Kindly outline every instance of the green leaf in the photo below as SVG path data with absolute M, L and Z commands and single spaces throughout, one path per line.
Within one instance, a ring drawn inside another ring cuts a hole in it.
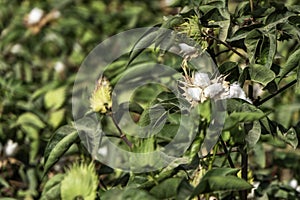
M 102 124 L 98 122 L 96 114 L 92 114 L 94 115 L 89 115 L 82 118 L 76 121 L 76 128 L 83 144 L 88 152 L 90 152 L 93 157 L 95 157 L 98 153 L 98 152 L 100 145 L 103 132 L 101 125 Z M 103 118 L 104 117 L 100 116 L 99 120 L 102 120 Z
M 257 29 L 253 29 L 255 30 L 250 31 L 247 35 L 244 42 L 246 47 L 247 47 L 247 52 L 249 56 L 249 59 L 251 64 L 255 63 L 255 57 L 259 44 L 261 41 L 263 37 L 262 32 Z
M 29 184 L 28 189 L 27 191 L 33 196 L 37 196 L 38 192 L 37 191 L 38 187 L 37 178 L 36 172 L 34 168 L 31 168 L 27 170 L 26 173 Z
M 296 68 L 300 66 L 300 49 L 298 49 L 289 56 L 287 61 L 283 69 L 280 74 L 281 78 L 280 79 L 280 82 L 285 76 Z
M 50 113 L 49 118 L 49 119 L 48 123 L 55 129 L 59 126 L 64 119 L 65 115 L 65 109 L 61 109 Z
M 60 198 L 60 183 L 63 179 L 64 178 L 64 174 L 57 174 L 51 178 L 47 181 L 45 185 L 41 196 L 41 200 L 55 200 Z
M 263 41 L 260 47 L 260 54 L 258 58 L 258 63 L 270 69 L 273 63 L 273 60 L 275 56 L 277 48 L 277 43 L 275 30 L 272 31 L 265 34 L 264 33 Z
M 49 83 L 46 85 L 38 89 L 30 96 L 31 100 L 33 100 L 37 98 L 43 94 L 49 91 L 50 90 L 51 90 L 58 86 L 59 83 L 57 82 L 52 82 L 50 83 Z
M 261 133 L 261 126 L 259 122 L 260 121 L 254 121 L 252 127 L 248 132 L 246 135 L 246 136 L 245 140 L 248 148 L 251 149 L 254 147 L 259 140 Z
M 229 74 L 230 72 L 234 70 L 238 67 L 238 63 L 237 62 L 233 62 L 230 61 L 226 62 L 225 62 L 220 65 L 218 69 L 220 73 L 220 74 L 225 75 Z
M 175 197 L 177 193 L 177 189 L 182 180 L 181 178 L 170 178 L 165 180 L 159 184 L 155 186 L 150 190 L 150 194 L 151 194 L 159 199 L 173 198 Z
M 265 86 L 270 82 L 275 79 L 276 76 L 274 72 L 266 67 L 262 65 L 256 64 L 254 64 L 250 69 L 249 71 L 250 75 L 252 81 L 262 84 L 264 86 Z
M 167 114 L 168 113 L 161 105 L 157 104 L 149 108 L 144 110 L 144 111 L 140 117 L 139 124 L 141 126 L 149 126 L 149 130 L 151 134 L 152 134 L 156 133 L 154 132 L 161 129 L 164 125 L 166 120 Z
M 132 49 L 129 60 L 127 66 L 129 66 L 135 58 L 143 52 L 143 51 L 154 43 L 155 39 L 158 35 L 158 33 L 155 28 L 152 28 L 144 34 L 142 36 L 136 43 Z
M 17 124 L 22 125 L 20 126 L 29 125 L 34 126 L 34 127 L 42 129 L 43 128 L 46 126 L 44 122 L 36 115 L 35 114 L 30 112 L 27 112 L 19 116 L 19 118 L 17 120 Z
M 63 126 L 55 132 L 53 136 L 48 143 L 46 147 L 44 155 L 45 157 L 44 172 L 44 176 L 49 170 L 62 156 L 71 146 L 78 138 L 77 130 L 74 128 L 70 126 Z
M 41 200 L 55 200 L 60 199 L 60 184 L 58 184 L 56 185 L 51 188 L 41 196 Z
M 279 130 L 278 131 L 279 135 L 278 133 L 279 138 L 283 140 L 285 142 L 290 145 L 295 149 L 296 149 L 298 145 L 298 141 L 297 134 L 294 128 L 292 126 L 288 131 L 284 132 L 283 132 Z
M 247 190 L 252 188 L 252 185 L 244 180 L 235 176 L 233 176 L 229 175 L 231 176 L 221 177 L 215 176 L 208 179 L 209 188 L 209 192 L 218 191 L 232 191 Z
M 219 168 L 217 169 L 213 169 L 207 172 L 202 178 L 199 183 L 194 190 L 191 197 L 201 194 L 219 191 L 236 191 L 249 189 L 253 188 L 251 187 L 253 186 L 244 180 L 233 175 L 231 174 L 236 174 L 238 170 L 239 169 L 223 168 Z
M 238 173 L 239 169 L 228 168 L 224 167 L 225 168 L 217 168 L 209 170 L 203 177 L 203 179 L 213 176 L 220 176 L 235 175 Z
M 194 189 L 190 184 L 188 180 L 187 179 L 183 179 L 179 185 L 177 189 L 177 194 L 176 199 L 179 200 L 184 200 L 189 198 L 192 193 Z
M 44 101 L 45 107 L 48 109 L 56 110 L 62 106 L 66 99 L 66 87 L 60 87 L 60 88 L 53 90 L 51 90 L 45 94 Z
M 175 15 L 177 16 L 172 16 L 167 19 L 162 25 L 161 27 L 165 29 L 169 29 L 179 25 L 185 22 L 184 21 L 184 20 L 182 16 L 180 15 Z
M 225 123 L 223 130 L 229 130 L 236 126 L 238 123 L 243 122 L 252 122 L 261 119 L 267 115 L 261 111 L 256 111 L 258 112 L 234 112 L 232 113 L 226 118 Z
M 254 30 L 263 26 L 262 24 L 253 24 L 246 27 L 243 27 L 239 29 L 235 32 L 234 32 L 233 36 L 226 40 L 229 42 L 232 42 L 245 39 L 250 31 Z
M 126 188 L 123 190 L 117 188 L 113 188 L 113 189 L 106 191 L 101 197 L 102 200 L 112 200 L 110 199 L 119 200 L 154 200 L 157 199 L 145 191 L 140 189 L 130 188 Z
M 260 142 L 256 144 L 253 149 L 254 157 L 257 159 L 254 159 L 254 163 L 261 168 L 265 168 L 266 166 L 266 156 L 263 144 L 264 143 Z

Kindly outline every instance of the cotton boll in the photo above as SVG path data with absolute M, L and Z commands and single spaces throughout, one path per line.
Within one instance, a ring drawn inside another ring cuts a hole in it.
M 200 88 L 193 87 L 195 88 L 187 88 L 187 93 L 190 98 L 195 101 L 200 101 L 201 99 L 202 93 L 202 89 Z
M 14 45 L 13 45 L 11 49 L 11 53 L 16 54 L 20 53 L 22 49 L 22 46 L 20 44 L 16 44 Z
M 227 98 L 239 98 L 244 100 L 250 103 L 252 103 L 252 101 L 248 98 L 247 98 L 245 93 L 238 83 L 234 82 L 236 83 L 231 84 L 230 86 L 229 93 L 229 97 Z
M 224 91 L 224 89 L 221 83 L 215 83 L 211 85 L 210 85 L 204 89 L 204 95 L 205 97 L 214 98 L 218 96 L 219 94 L 220 96 L 220 93 Z
M 211 83 L 210 79 L 207 73 L 197 72 L 196 72 L 194 76 L 194 80 L 193 84 L 202 88 L 204 88 L 210 85 Z
M 230 95 L 229 93 L 230 98 L 237 98 L 246 99 L 246 96 L 244 92 L 241 87 L 240 87 L 238 83 L 234 82 L 236 83 L 231 84 L 230 87 L 230 93 L 229 91 Z
M 12 156 L 15 152 L 17 147 L 18 147 L 18 143 L 14 143 L 12 140 L 8 140 L 7 144 L 6 145 L 5 150 L 4 150 L 6 155 L 8 156 Z
M 289 184 L 292 188 L 296 189 L 298 185 L 298 181 L 296 179 L 292 179 L 289 183 Z
M 38 23 L 41 19 L 44 13 L 44 11 L 42 9 L 38 8 L 33 8 L 30 12 L 28 16 L 27 23 L 30 25 Z
M 56 61 L 54 68 L 56 72 L 60 73 L 64 71 L 65 70 L 65 66 L 64 63 L 63 63 L 59 61 L 57 63 Z

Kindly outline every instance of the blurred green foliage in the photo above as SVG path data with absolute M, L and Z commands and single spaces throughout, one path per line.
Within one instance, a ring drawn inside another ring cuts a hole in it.
M 48 140 L 56 129 L 61 125 L 72 121 L 71 112 L 70 97 L 75 76 L 78 69 L 83 60 L 93 48 L 108 37 L 121 31 L 137 27 L 152 26 L 160 21 L 163 16 L 159 1 L 134 1 L 128 0 L 124 1 L 116 0 L 95 1 L 87 0 L 49 0 L 45 1 L 17 0 L 2 0 L 0 4 L 0 127 L 0 152 L 1 156 L 0 165 L 0 196 L 30 199 L 37 199 L 41 191 L 39 186 L 42 180 L 42 166 L 44 150 Z M 43 16 L 37 24 L 28 24 L 28 16 L 35 7 L 43 10 Z M 5 150 L 10 139 L 18 145 L 13 155 L 6 155 Z

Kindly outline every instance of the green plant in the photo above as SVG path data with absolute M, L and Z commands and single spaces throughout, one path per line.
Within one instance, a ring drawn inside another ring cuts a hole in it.
M 84 62 L 82 68 L 87 64 L 106 67 L 92 88 L 73 87 L 73 101 L 84 99 L 88 104 L 87 113 L 82 113 L 73 106 L 73 113 L 80 113 L 73 122 L 70 117 L 68 99 L 72 95 L 68 92 L 75 79 L 76 67 L 100 39 L 96 35 L 102 31 L 101 40 L 123 30 L 141 26 L 143 20 L 151 20 L 152 15 L 148 13 L 147 6 L 155 13 L 155 4 L 145 2 L 139 7 L 133 7 L 132 1 L 124 1 L 124 14 L 119 13 L 118 1 L 95 3 L 67 2 L 60 4 L 57 9 L 67 9 L 60 20 L 46 24 L 49 28 L 29 29 L 24 36 L 19 24 L 12 26 L 16 34 L 8 35 L 2 32 L 0 48 L 5 53 L 0 56 L 4 77 L 0 79 L 1 94 L 1 141 L 16 141 L 25 151 L 12 158 L 13 153 L 4 156 L 4 167 L 18 175 L 28 186 L 26 191 L 18 191 L 18 197 L 52 199 L 63 198 L 69 192 L 67 188 L 73 186 L 66 177 L 80 178 L 83 182 L 91 180 L 86 190 L 101 199 L 208 199 L 212 197 L 219 199 L 298 199 L 300 195 L 298 183 L 300 170 L 298 141 L 300 132 L 299 114 L 300 20 L 299 6 L 296 1 L 249 0 L 239 1 L 217 0 L 168 0 L 170 13 L 178 14 L 165 16 L 161 22 L 138 37 L 128 54 L 122 56 L 105 66 L 91 60 Z M 32 63 L 40 70 L 43 56 L 49 61 L 65 60 L 71 71 L 53 73 L 50 68 L 34 77 L 35 71 L 30 67 Z M 128 127 L 119 123 L 123 116 L 114 117 L 115 113 L 126 109 L 136 126 Z M 151 156 L 151 152 L 162 151 L 175 138 L 179 140 L 164 159 Z M 161 84 L 148 83 L 140 86 L 133 92 L 127 90 L 125 83 L 137 84 L 146 80 L 155 80 L 161 74 Z M 49 34 L 56 34 L 53 47 L 35 41 Z M 19 44 L 24 40 L 29 44 L 23 45 L 28 50 L 11 53 L 12 44 L 17 40 Z M 79 159 L 87 162 L 72 167 L 66 173 L 60 166 Z M 37 64 L 28 53 L 31 42 L 36 43 Z M 165 85 L 178 82 L 179 95 Z M 19 17 L 28 11 L 30 3 L 24 1 Z M 119 157 L 117 149 L 132 153 L 130 157 Z M 84 86 L 88 80 L 79 78 L 74 86 Z M 34 82 L 35 78 L 45 83 L 52 82 L 41 88 Z M 10 188 L 10 183 L 6 181 L 7 174 L 0 182 L 6 188 Z M 104 163 L 116 163 L 122 170 L 112 168 Z M 177 154 L 176 148 L 185 150 L 175 159 L 170 159 Z M 117 148 L 112 150 L 106 146 L 108 140 Z M 108 8 L 110 15 L 96 16 Z M 13 165 L 22 166 L 17 174 Z M 78 18 L 74 19 L 70 13 L 76 11 Z M 15 143 L 7 142 L 13 152 Z M 206 70 L 209 66 L 217 67 L 215 71 Z M 128 102 L 120 101 L 130 94 Z M 114 103 L 120 103 L 118 109 L 114 110 Z M 24 168 L 28 165 L 44 169 Z M 39 184 L 44 192 L 37 193 Z M 84 24 L 88 20 L 92 20 L 95 24 Z M 26 160 L 21 160 L 22 155 L 27 155 Z M 12 12 L 6 11 L 6 19 Z M 166 66 L 173 70 L 168 71 L 162 66 Z M 61 52 L 57 47 L 65 46 Z M 135 169 L 146 169 L 136 173 Z M 9 64 L 16 66 L 12 71 Z M 1 27 L 7 26 L 3 20 Z M 173 56 L 175 51 L 181 56 Z M 66 7 L 75 4 L 79 7 Z M 58 128 L 63 123 L 69 124 Z M 139 153 L 147 156 L 138 157 Z M 117 91 L 113 97 L 112 91 Z M 146 137 L 140 138 L 140 133 Z

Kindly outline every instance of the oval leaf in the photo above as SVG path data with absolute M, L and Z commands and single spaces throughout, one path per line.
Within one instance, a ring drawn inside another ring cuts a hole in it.
M 262 65 L 256 64 L 252 66 L 249 71 L 250 75 L 252 81 L 262 84 L 264 86 L 265 86 L 270 82 L 275 79 L 276 76 L 274 72 L 268 68 Z
M 28 125 L 32 125 L 38 128 L 42 128 L 41 129 L 45 127 L 45 123 L 36 115 L 30 112 L 27 112 L 19 116 L 18 121 L 17 119 L 17 124 L 24 126 Z
M 71 146 L 77 139 L 78 137 L 77 130 L 74 128 L 70 126 L 63 126 L 55 132 L 53 136 L 48 143 L 44 154 L 45 158 L 44 173 L 44 176 L 49 170 Z
M 60 108 L 63 104 L 66 98 L 66 87 L 60 87 L 60 88 L 53 90 L 49 90 L 51 91 L 47 92 L 44 98 L 44 103 L 46 108 L 49 109 L 51 109 L 50 108 L 54 110 Z

